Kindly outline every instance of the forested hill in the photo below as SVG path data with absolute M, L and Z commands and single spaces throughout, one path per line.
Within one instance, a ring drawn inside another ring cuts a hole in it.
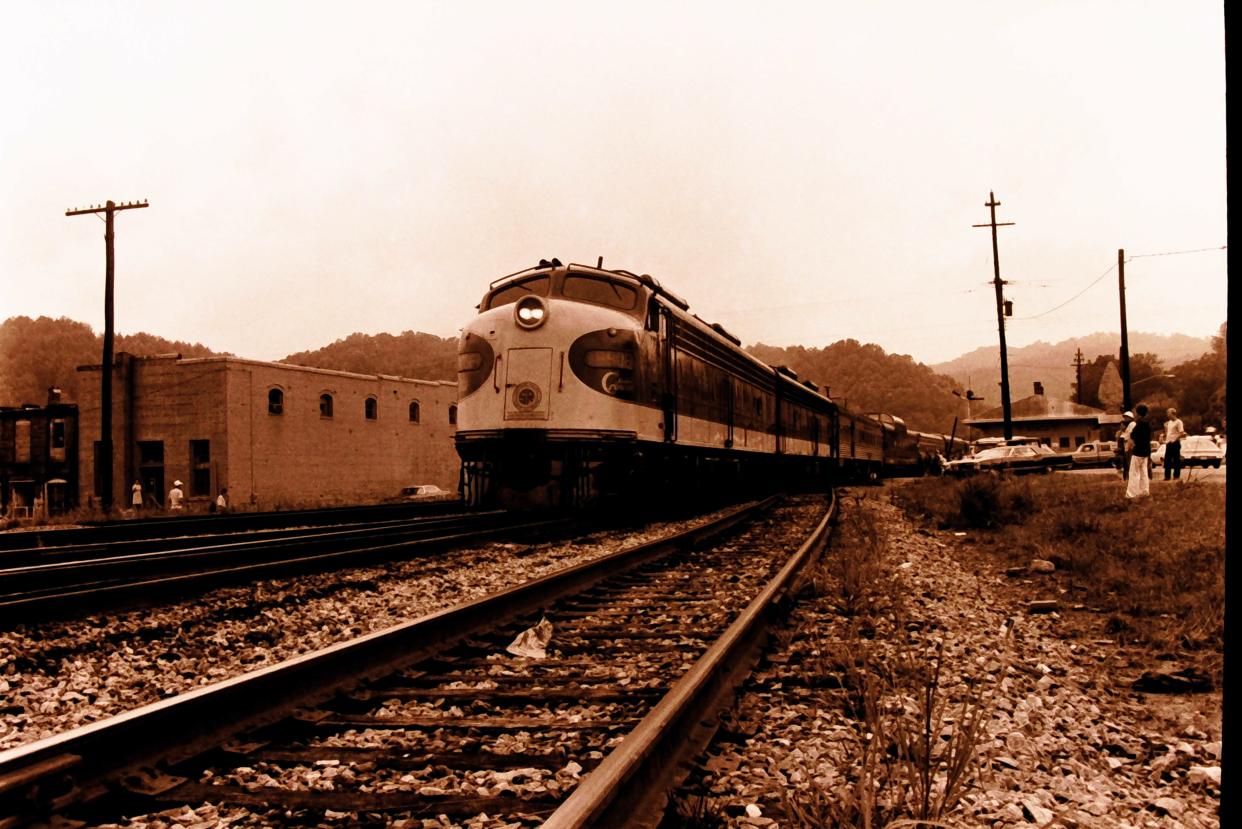
M 1056 343 L 1037 342 L 1028 346 L 1008 349 L 1008 362 L 1012 399 L 1018 399 L 1031 394 L 1034 381 L 1042 382 L 1047 395 L 1066 400 L 1072 399 L 1072 384 L 1075 378 L 1074 362 L 1076 350 L 1081 349 L 1085 363 L 1090 363 L 1100 355 L 1119 356 L 1120 334 L 1116 332 L 1101 332 Z M 1000 381 L 998 346 L 977 348 L 951 361 L 931 366 L 933 370 L 956 379 L 960 387 L 969 384 L 974 391 L 995 404 L 999 399 L 998 385 Z M 1129 336 L 1130 355 L 1147 354 L 1155 355 L 1166 368 L 1197 358 L 1211 350 L 1211 338 L 1131 332 Z
M 783 365 L 795 371 L 801 380 L 810 380 L 828 389 L 832 398 L 843 401 L 850 410 L 866 412 L 888 412 L 902 417 L 911 428 L 923 431 L 950 433 L 955 415 L 962 412 L 961 400 L 953 395 L 954 381 L 905 355 L 890 355 L 878 346 L 847 339 L 823 348 L 788 347 L 782 348 L 759 344 L 748 347 L 747 352 L 772 365 Z
M 419 332 L 405 331 L 398 335 L 383 333 L 372 335 L 356 333 L 317 350 L 292 354 L 280 361 L 295 365 L 370 374 L 385 374 L 415 379 L 456 381 L 457 341 Z
M 63 402 L 76 402 L 78 398 L 78 365 L 100 365 L 102 357 L 102 334 L 98 334 L 87 324 L 65 318 L 16 316 L 0 322 L 0 406 L 17 406 L 28 403 L 41 404 L 46 403 L 48 387 L 60 387 Z M 135 334 L 117 334 L 114 339 L 114 351 L 142 355 L 178 353 L 185 357 L 215 356 L 219 353 L 197 343 L 186 343 L 140 332 Z

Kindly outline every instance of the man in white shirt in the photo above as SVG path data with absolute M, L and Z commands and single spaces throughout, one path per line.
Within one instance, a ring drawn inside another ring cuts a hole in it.
M 181 488 L 183 482 L 176 480 L 168 495 L 168 507 L 170 511 L 181 511 L 183 507 L 184 494 Z
M 1167 418 L 1165 425 L 1164 441 L 1165 445 L 1164 466 L 1164 480 L 1180 479 L 1181 464 L 1180 449 L 1180 441 L 1186 435 L 1182 421 L 1178 418 L 1176 409 L 1171 407 L 1167 409 Z

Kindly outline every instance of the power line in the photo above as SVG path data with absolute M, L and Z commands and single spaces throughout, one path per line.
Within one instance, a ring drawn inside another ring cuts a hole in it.
M 1227 249 L 1227 245 L 1221 245 L 1221 246 L 1196 249 L 1140 254 L 1131 255 L 1127 257 L 1127 261 L 1139 258 L 1191 254 L 1197 253 L 1218 251 Z
M 1062 308 L 1069 304 L 1084 294 L 1116 269 L 1117 265 L 1113 264 L 1079 292 L 1065 301 L 1056 306 L 1038 314 L 1031 316 L 1016 318 L 1019 320 L 1027 320 L 1038 319 Z

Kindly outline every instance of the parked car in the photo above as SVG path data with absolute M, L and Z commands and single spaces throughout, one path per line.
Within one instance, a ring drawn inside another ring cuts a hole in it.
M 1043 457 L 1044 463 L 1051 469 L 1068 469 L 1074 465 L 1073 456 L 1068 453 L 1060 453 L 1047 444 L 1038 443 L 1031 446 Z
M 999 446 L 982 450 L 972 456 L 949 462 L 946 468 L 946 474 L 965 476 L 981 472 L 1003 473 L 1052 472 L 1052 467 L 1044 460 L 1045 456 L 1029 445 L 1022 446 Z
M 1104 440 L 1087 442 L 1078 447 L 1070 456 L 1072 464 L 1076 467 L 1108 466 L 1115 464 L 1116 454 L 1116 442 Z
M 1225 453 L 1212 438 L 1206 435 L 1196 435 L 1183 438 L 1181 449 L 1182 466 L 1211 466 L 1218 469 L 1224 460 Z
M 453 500 L 456 496 L 452 493 L 448 492 L 435 485 L 416 485 L 402 488 L 397 500 L 413 502 Z

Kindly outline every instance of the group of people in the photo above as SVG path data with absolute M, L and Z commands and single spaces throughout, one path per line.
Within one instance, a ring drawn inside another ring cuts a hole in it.
M 179 512 L 184 510 L 186 497 L 182 489 L 183 483 L 179 480 L 175 480 L 172 488 L 168 491 L 166 505 L 169 512 Z M 131 488 L 131 506 L 136 514 L 144 508 L 144 493 L 142 484 L 139 480 L 135 480 Z M 226 487 L 220 489 L 217 497 L 210 505 L 209 509 L 213 512 L 227 512 L 229 508 L 228 491 Z
M 1148 407 L 1140 403 L 1134 411 L 1125 411 L 1122 417 L 1126 424 L 1118 440 L 1118 451 L 1123 452 L 1121 470 L 1127 483 L 1126 497 L 1132 499 L 1150 495 L 1150 476 L 1152 445 L 1152 426 L 1147 420 Z M 1175 408 L 1169 407 L 1166 412 L 1167 418 L 1164 425 L 1164 480 L 1180 479 L 1181 473 L 1180 441 L 1187 435 Z

